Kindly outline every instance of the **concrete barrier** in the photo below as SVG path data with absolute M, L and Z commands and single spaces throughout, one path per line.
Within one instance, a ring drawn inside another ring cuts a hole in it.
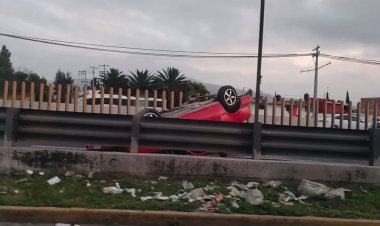
M 0 172 L 6 173 L 28 169 L 64 172 L 67 170 L 72 170 L 83 173 L 90 172 L 115 172 L 141 176 L 154 176 L 161 175 L 184 176 L 209 177 L 238 178 L 273 179 L 286 180 L 296 180 L 305 179 L 323 181 L 338 181 L 368 183 L 380 183 L 380 167 L 339 164 L 335 164 L 308 162 L 258 160 L 231 158 L 190 156 L 155 154 L 138 154 L 107 152 L 88 152 L 75 150 L 59 149 L 35 148 L 12 148 L 0 147 Z

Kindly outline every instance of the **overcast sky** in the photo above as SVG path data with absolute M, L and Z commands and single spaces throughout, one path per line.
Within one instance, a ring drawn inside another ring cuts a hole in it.
M 148 48 L 198 51 L 241 52 L 257 54 L 260 0 L 136 0 L 8 0 L 1 0 L 0 5 L 0 32 L 29 36 L 70 41 Z M 319 44 L 321 48 L 321 53 L 379 60 L 380 40 L 379 18 L 380 0 L 267 0 L 265 10 L 264 40 L 263 53 L 309 53 Z M 55 72 L 59 69 L 71 72 L 76 80 L 80 69 L 89 71 L 89 65 L 107 64 L 128 73 L 132 69 L 148 69 L 153 72 L 169 66 L 176 67 L 188 77 L 205 82 L 223 85 L 227 84 L 246 89 L 255 87 L 257 63 L 256 59 L 187 59 L 141 56 L 100 52 L 55 46 L 12 39 L 0 36 L 0 45 L 5 44 L 12 54 L 12 61 L 15 69 L 34 71 L 50 80 L 54 78 Z M 379 96 L 380 67 L 332 60 L 332 64 L 320 70 L 319 77 L 319 97 L 323 97 L 328 87 L 331 98 L 344 99 L 348 89 L 352 100 L 357 100 L 361 97 Z M 285 97 L 302 98 L 304 93 L 313 93 L 314 72 L 300 73 L 300 69 L 313 69 L 313 61 L 310 56 L 300 58 L 289 58 L 263 59 L 262 76 L 262 90 L 266 93 L 277 93 Z M 330 59 L 320 58 L 320 65 L 327 63 Z

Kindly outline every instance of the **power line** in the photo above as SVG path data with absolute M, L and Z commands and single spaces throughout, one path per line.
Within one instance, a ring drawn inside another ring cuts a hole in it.
M 352 62 L 357 63 L 373 65 L 380 65 L 380 61 L 378 60 L 374 60 L 358 58 L 348 57 L 342 56 L 338 56 L 326 54 L 320 54 L 321 57 L 337 60 Z
M 194 58 L 258 58 L 257 54 L 245 55 L 234 54 L 228 55 L 201 55 L 181 54 L 159 53 L 150 52 L 130 51 L 102 48 L 95 47 L 83 46 L 76 44 L 70 44 L 57 41 L 49 41 L 40 39 L 25 37 L 27 36 L 19 36 L 10 34 L 0 33 L 0 36 L 4 36 L 6 37 L 29 41 L 41 43 L 54 45 L 68 47 L 83 49 L 98 51 L 119 53 L 150 56 L 171 57 Z M 263 57 L 268 58 L 296 57 L 312 56 L 312 53 L 288 53 L 286 54 L 263 54 Z

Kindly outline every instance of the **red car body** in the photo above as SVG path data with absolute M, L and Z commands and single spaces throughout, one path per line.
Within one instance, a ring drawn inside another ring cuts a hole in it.
M 177 118 L 183 119 L 202 120 L 216 121 L 237 122 L 243 122 L 248 121 L 251 115 L 251 96 L 241 96 L 240 99 L 241 102 L 240 107 L 236 112 L 232 113 L 227 112 L 221 103 L 217 101 L 199 108 L 189 113 L 185 113 Z M 108 145 L 95 145 L 91 144 L 87 146 L 87 151 L 109 151 L 130 152 L 130 147 L 124 147 Z M 160 153 L 167 151 L 161 149 L 144 147 L 140 147 L 138 150 L 139 153 Z M 192 155 L 207 155 L 207 152 L 193 152 L 189 150 L 186 150 L 186 153 Z

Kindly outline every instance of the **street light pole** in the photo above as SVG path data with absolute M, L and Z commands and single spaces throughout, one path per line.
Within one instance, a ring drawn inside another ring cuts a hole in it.
M 261 75 L 261 70 L 262 54 L 263 36 L 264 16 L 265 0 L 261 0 L 260 15 L 260 20 L 259 37 L 258 52 L 257 71 L 256 89 L 255 106 L 255 111 L 254 122 L 258 122 L 259 120 L 259 107 L 260 95 Z
M 316 125 L 316 121 L 318 120 L 318 114 L 317 110 L 318 108 L 316 107 L 317 103 L 318 93 L 318 59 L 320 51 L 319 50 L 319 44 L 313 51 L 315 50 L 317 52 L 314 54 L 316 58 L 315 65 L 315 73 L 314 86 L 313 105 L 314 115 L 313 113 L 314 118 L 314 122 Z

